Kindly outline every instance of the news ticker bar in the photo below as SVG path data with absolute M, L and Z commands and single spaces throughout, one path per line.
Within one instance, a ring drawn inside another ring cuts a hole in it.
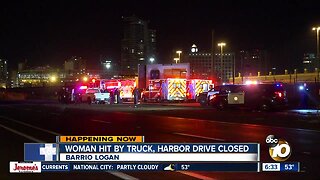
M 260 163 L 197 163 L 73 163 L 51 162 L 30 162 L 29 165 L 25 162 L 10 162 L 10 173 L 28 172 L 32 173 L 51 172 L 95 172 L 118 171 L 200 171 L 233 172 L 259 172 L 260 167 Z
M 10 173 L 30 173 L 53 172 L 95 172 L 118 171 L 200 171 L 223 172 L 261 172 L 260 163 L 259 162 L 251 163 L 227 163 L 223 162 L 219 163 L 73 163 L 51 162 L 10 162 Z M 286 172 L 300 172 L 300 162 L 282 162 L 280 163 L 262 163 L 262 170 L 263 172 L 267 171 Z

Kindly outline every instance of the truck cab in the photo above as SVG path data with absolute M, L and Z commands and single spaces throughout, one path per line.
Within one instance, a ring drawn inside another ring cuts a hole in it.
M 145 102 L 151 101 L 160 102 L 162 98 L 161 97 L 161 83 L 160 81 L 158 82 L 154 82 L 147 87 L 148 88 L 143 91 L 142 91 L 141 95 L 141 99 L 144 103 Z
M 110 101 L 110 93 L 108 92 L 103 92 L 98 88 L 88 88 L 85 93 L 85 94 L 82 95 L 81 100 L 83 102 L 92 103 L 96 103 L 100 104 L 109 103 Z

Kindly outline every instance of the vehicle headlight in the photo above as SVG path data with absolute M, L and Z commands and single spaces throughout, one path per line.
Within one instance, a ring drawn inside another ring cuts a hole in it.
M 215 98 L 216 96 L 217 95 L 212 95 L 208 98 L 211 100 Z

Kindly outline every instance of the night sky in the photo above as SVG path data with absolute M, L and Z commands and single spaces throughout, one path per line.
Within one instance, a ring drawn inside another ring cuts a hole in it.
M 320 25 L 320 1 L 292 0 L 281 1 L 261 0 L 252 1 L 248 0 L 220 1 L 209 0 L 171 1 L 151 0 L 147 1 L 137 0 L 120 1 L 106 0 L 96 1 L 92 0 L 84 1 L 77 0 L 59 1 L 55 0 L 49 1 L 1 1 L 0 6 L 0 57 L 9 60 L 10 69 L 16 68 L 17 62 L 27 59 L 30 66 L 43 65 L 62 66 L 64 60 L 72 56 L 81 56 L 86 59 L 90 68 L 98 68 L 100 56 L 110 58 L 115 61 L 120 61 L 120 43 L 122 36 L 122 26 L 121 17 L 135 15 L 149 22 L 150 28 L 157 30 L 157 48 L 159 55 L 158 62 L 164 63 L 171 62 L 170 56 L 173 50 L 178 49 L 188 50 L 194 42 L 203 51 L 210 50 L 211 42 L 211 29 L 215 29 L 215 41 L 224 40 L 227 44 L 226 51 L 237 51 L 243 49 L 253 49 L 257 48 L 267 50 L 271 59 L 270 64 L 279 69 L 287 67 L 291 68 L 298 67 L 302 60 L 303 52 L 316 52 L 316 37 L 315 32 L 311 31 L 312 26 Z

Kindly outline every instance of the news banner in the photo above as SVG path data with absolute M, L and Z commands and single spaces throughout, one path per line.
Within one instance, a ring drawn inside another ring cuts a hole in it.
M 56 143 L 24 143 L 24 161 L 12 161 L 9 163 L 10 169 L 10 173 L 31 173 L 54 172 L 95 172 L 118 171 L 204 171 L 237 172 L 256 172 L 269 171 L 292 172 L 300 172 L 300 162 L 280 162 L 288 159 L 291 154 L 291 149 L 288 143 L 284 140 L 278 139 L 273 135 L 269 135 L 266 141 L 269 146 L 270 156 L 277 162 L 264 163 L 260 162 L 260 143 L 156 143 L 145 143 L 145 136 L 56 136 Z

